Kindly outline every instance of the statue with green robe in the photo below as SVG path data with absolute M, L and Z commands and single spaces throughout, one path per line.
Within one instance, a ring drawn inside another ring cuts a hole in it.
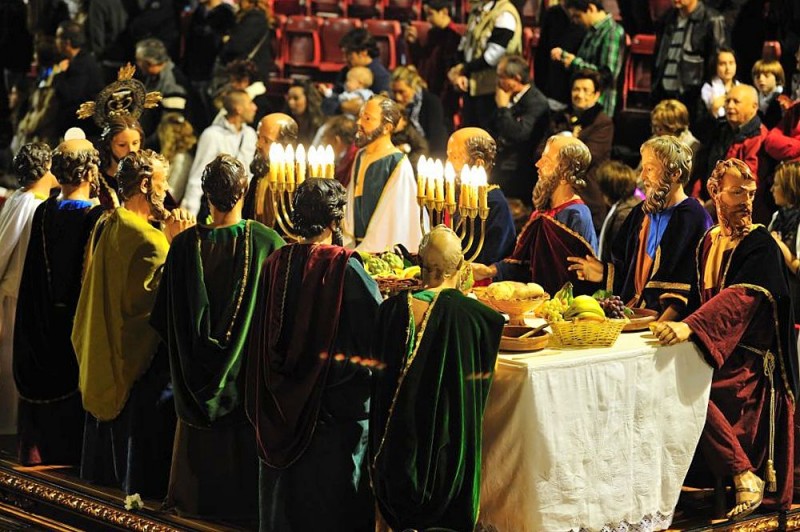
M 420 253 L 424 291 L 404 292 L 385 301 L 379 309 L 373 352 L 380 368 L 374 379 L 370 420 L 370 473 L 378 510 L 377 531 L 425 530 L 472 531 L 476 523 L 479 506 L 482 428 L 483 413 L 492 379 L 504 321 L 502 316 L 457 289 L 467 271 L 458 235 L 441 224 L 423 237 Z
M 154 306 L 149 321 L 167 346 L 178 421 L 173 452 L 166 506 L 174 508 L 179 515 L 216 519 L 256 520 L 257 513 L 258 464 L 253 430 L 244 412 L 245 357 L 248 332 L 256 303 L 262 266 L 267 257 L 285 243 L 276 232 L 260 223 L 242 218 L 242 209 L 249 179 L 243 164 L 231 155 L 221 154 L 205 167 L 202 177 L 202 190 L 209 204 L 212 221 L 210 225 L 197 225 L 177 235 L 170 246 Z

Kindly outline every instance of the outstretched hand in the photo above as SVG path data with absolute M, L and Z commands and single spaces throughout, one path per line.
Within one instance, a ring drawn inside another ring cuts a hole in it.
M 584 280 L 592 282 L 602 282 L 603 278 L 603 264 L 596 258 L 590 255 L 586 255 L 584 258 L 578 257 L 567 257 L 567 261 L 571 263 L 568 267 L 568 271 L 575 271 L 577 276 L 578 280 Z
M 687 341 L 692 333 L 691 329 L 685 322 L 675 322 L 665 321 L 663 322 L 655 322 L 650 325 L 651 330 L 662 345 L 672 345 Z

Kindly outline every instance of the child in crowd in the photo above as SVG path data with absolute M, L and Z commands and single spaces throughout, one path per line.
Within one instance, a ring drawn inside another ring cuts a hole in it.
M 603 263 L 611 262 L 612 245 L 623 223 L 634 206 L 642 200 L 635 195 L 637 179 L 635 171 L 620 161 L 609 160 L 598 166 L 595 176 L 604 198 L 610 207 L 602 226 L 599 239 L 598 256 Z
M 774 176 L 774 183 L 771 189 L 778 210 L 774 213 L 768 229 L 782 250 L 786 265 L 791 275 L 789 275 L 791 294 L 796 322 L 800 314 L 800 263 L 800 235 L 798 230 L 800 226 L 800 161 L 788 161 L 780 164 L 777 169 Z
M 370 89 L 373 83 L 373 75 L 370 69 L 366 67 L 357 66 L 349 69 L 346 76 L 345 85 L 345 91 L 338 96 L 340 103 L 358 98 L 365 102 L 371 98 L 373 93 Z
M 736 58 L 733 50 L 723 46 L 719 50 L 714 61 L 715 65 L 712 71 L 716 73 L 711 80 L 703 85 L 701 89 L 701 97 L 706 107 L 713 117 L 721 119 L 725 117 L 725 97 L 730 89 L 739 83 L 736 79 L 737 67 Z
M 759 95 L 759 115 L 764 125 L 769 129 L 775 127 L 782 117 L 782 109 L 777 97 L 783 93 L 783 87 L 785 83 L 785 75 L 782 65 L 776 60 L 757 60 L 752 69 L 752 76 L 754 84 L 758 91 Z

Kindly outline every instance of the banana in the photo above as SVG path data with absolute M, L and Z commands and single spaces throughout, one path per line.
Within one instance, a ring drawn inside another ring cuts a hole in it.
M 573 319 L 577 320 L 600 321 L 605 321 L 606 319 L 604 315 L 598 315 L 592 312 L 583 312 L 573 317 Z
M 572 303 L 564 314 L 565 319 L 569 319 L 583 314 L 599 316 L 604 318 L 605 314 L 600 305 L 592 296 L 582 295 L 574 298 Z
M 571 282 L 566 282 L 562 287 L 553 297 L 555 299 L 559 299 L 563 301 L 568 305 L 572 304 L 574 299 L 573 296 L 573 286 Z
M 402 272 L 402 279 L 412 279 L 417 276 L 421 274 L 420 266 L 410 266 L 412 267 L 405 268 Z

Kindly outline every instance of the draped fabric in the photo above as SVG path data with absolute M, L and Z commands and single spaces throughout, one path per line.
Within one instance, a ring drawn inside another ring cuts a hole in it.
M 689 304 L 692 282 L 695 275 L 694 255 L 698 244 L 711 223 L 711 219 L 702 204 L 693 198 L 688 198 L 673 207 L 665 227 L 658 228 L 643 210 L 643 203 L 636 205 L 623 224 L 612 246 L 612 261 L 606 267 L 606 285 L 628 305 L 653 309 L 661 313 L 672 304 L 683 313 Z
M 101 207 L 93 207 L 89 201 L 61 200 L 50 198 L 37 209 L 32 224 L 31 237 L 20 287 L 14 343 L 14 376 L 21 398 L 35 402 L 55 401 L 78 392 L 78 366 L 70 337 L 81 288 L 85 249 L 92 230 L 102 212 Z
M 284 243 L 277 233 L 257 222 L 243 220 L 232 226 L 218 229 L 196 226 L 176 236 L 169 250 L 150 322 L 168 347 L 173 386 L 178 416 L 191 426 L 207 428 L 221 424 L 244 422 L 244 354 L 263 263 L 270 254 Z
M 76 312 L 72 339 L 79 365 L 79 385 L 85 409 L 101 421 L 113 420 L 122 411 L 134 382 L 147 370 L 159 344 L 158 335 L 148 322 L 169 246 L 164 234 L 124 207 L 119 207 L 108 217 L 88 267 Z
M 447 289 L 440 292 L 432 301 L 421 323 L 415 324 L 411 308 L 411 293 L 404 292 L 383 303 L 379 311 L 373 354 L 383 368 L 377 372 L 373 389 L 370 422 L 370 469 L 374 492 L 382 518 L 395 530 L 432 528 L 465 531 L 474 529 L 479 506 L 482 417 L 493 374 L 503 323 L 501 315 L 455 290 Z
M 13 353 L 13 341 L 17 300 L 31 229 L 34 212 L 43 200 L 30 192 L 18 190 L 8 198 L 0 212 L 0 240 L 3 244 L 0 248 L 0 404 L 8 405 L 0 413 L 0 434 L 12 434 L 16 432 L 16 391 L 14 382 L 12 361 Z
M 578 280 L 573 273 L 567 270 L 567 257 L 573 256 L 582 257 L 589 255 L 594 256 L 594 249 L 583 236 L 549 215 L 536 211 L 518 238 L 513 254 L 504 263 L 520 265 L 528 269 L 530 273 L 528 280 L 540 284 L 548 294 L 554 294 L 567 282 L 572 282 L 575 294 L 591 294 L 596 288 L 593 283 Z
M 249 364 L 247 372 L 247 412 L 255 427 L 260 457 L 268 466 L 284 469 L 298 459 L 308 445 L 313 434 L 328 371 L 338 327 L 346 269 L 352 252 L 336 246 L 299 244 L 281 248 L 266 261 L 260 287 L 261 296 L 256 307 L 249 339 Z
M 716 228 L 706 234 L 697 251 L 697 297 L 702 305 L 686 319 L 714 372 L 707 422 L 700 444 L 704 461 L 717 476 L 729 476 L 744 470 L 751 470 L 767 480 L 767 462 L 770 458 L 770 447 L 774 447 L 774 466 L 776 471 L 777 489 L 766 493 L 764 503 L 767 508 L 787 509 L 792 501 L 794 456 L 794 414 L 798 385 L 798 366 L 793 317 L 786 272 L 781 252 L 767 231 L 756 225 L 736 246 L 719 254 L 711 254 Z M 720 273 L 717 286 L 708 286 L 705 273 L 710 268 Z M 774 357 L 773 385 L 765 371 L 767 357 Z M 775 412 L 771 415 L 771 388 L 775 389 Z M 774 433 L 774 444 L 769 436 Z

